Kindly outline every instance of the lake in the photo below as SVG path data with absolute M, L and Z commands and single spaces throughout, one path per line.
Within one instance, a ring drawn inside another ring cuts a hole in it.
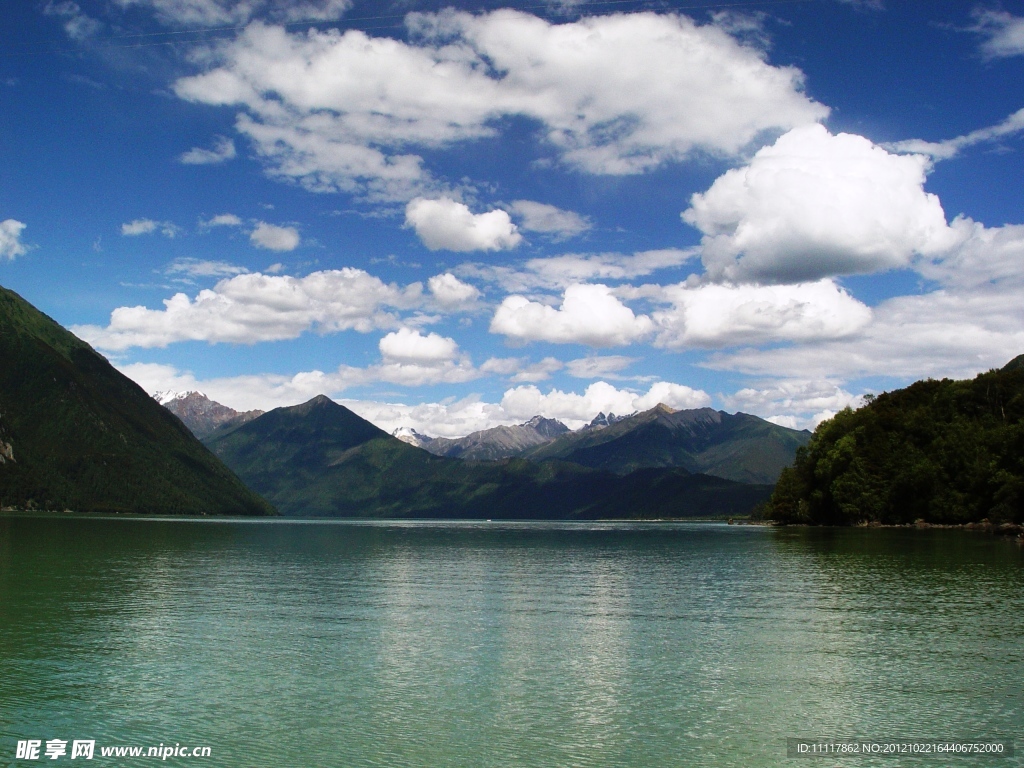
M 714 524 L 254 521 L 0 517 L 0 766 L 71 765 L 72 740 L 95 741 L 94 765 L 148 765 L 155 759 L 101 756 L 101 746 L 209 747 L 210 757 L 168 756 L 164 765 L 253 766 L 774 766 L 1023 765 L 1020 752 L 1011 757 L 788 758 L 786 738 L 899 740 L 1014 739 L 1024 727 L 1024 552 L 1016 543 L 958 530 L 807 530 Z M 16 759 L 18 741 L 40 740 L 40 760 Z M 67 753 L 48 760 L 43 752 L 51 739 L 67 741 Z

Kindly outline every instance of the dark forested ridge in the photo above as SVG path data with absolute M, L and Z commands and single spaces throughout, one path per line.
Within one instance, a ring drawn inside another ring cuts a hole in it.
M 641 469 L 624 476 L 563 461 L 532 462 L 517 457 L 496 461 L 475 461 L 436 456 L 385 433 L 328 397 L 320 396 L 302 405 L 274 410 L 243 425 L 211 434 L 206 444 L 251 487 L 287 515 L 357 517 L 568 519 L 737 516 L 746 514 L 769 496 L 771 486 L 740 483 L 674 468 Z
M 274 509 L 247 488 L 190 433 L 182 423 L 90 347 L 14 293 L 0 287 L 0 508 L 6 507 L 112 513 L 187 514 L 273 514 Z
M 877 397 L 856 411 L 847 409 L 818 427 L 810 443 L 798 451 L 794 466 L 783 471 L 766 510 L 766 517 L 779 522 L 845 525 L 862 523 L 905 524 L 920 520 L 936 524 L 963 524 L 987 519 L 993 523 L 1024 523 L 1024 354 L 1000 369 L 978 375 L 974 380 L 927 380 Z

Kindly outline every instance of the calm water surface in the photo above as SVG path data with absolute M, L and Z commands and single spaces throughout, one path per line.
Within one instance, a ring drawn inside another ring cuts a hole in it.
M 153 765 L 153 758 L 102 758 L 99 745 L 209 745 L 209 759 L 167 759 L 166 765 L 239 766 L 770 766 L 1023 765 L 1020 758 L 788 759 L 786 737 L 944 738 L 1013 737 L 1024 753 L 1024 554 L 1016 544 L 960 531 L 855 530 L 810 531 L 700 524 L 595 524 L 244 522 L 0 517 L 0 766 L 79 765 L 77 760 L 15 760 L 17 739 L 96 739 L 95 765 Z

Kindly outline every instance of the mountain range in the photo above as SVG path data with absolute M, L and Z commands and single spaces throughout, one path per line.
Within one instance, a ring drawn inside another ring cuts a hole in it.
M 434 455 L 456 458 L 482 460 L 495 460 L 521 455 L 529 449 L 545 444 L 569 431 L 568 427 L 557 420 L 536 416 L 524 424 L 512 426 L 502 426 L 475 432 L 461 438 L 424 438 L 419 436 L 420 446 Z
M 94 350 L 12 292 L 0 288 L 0 508 L 165 514 L 274 514 L 273 503 L 285 514 L 384 517 L 495 517 L 549 519 L 613 517 L 680 517 L 742 515 L 770 495 L 770 484 L 735 481 L 693 471 L 682 463 L 714 442 L 711 438 L 687 452 L 663 447 L 673 442 L 655 429 L 661 443 L 644 436 L 651 423 L 689 421 L 666 407 L 625 418 L 602 415 L 584 429 L 573 433 L 558 421 L 537 417 L 519 426 L 501 427 L 456 440 L 425 440 L 441 456 L 405 443 L 322 395 L 302 405 L 265 412 L 237 413 L 196 392 L 150 397 Z M 674 431 L 693 441 L 699 430 L 679 430 Z M 194 435 L 201 434 L 210 451 Z
M 811 433 L 782 427 L 755 416 L 741 413 L 732 414 L 707 408 L 676 411 L 660 403 L 653 409 L 620 419 L 600 429 L 587 429 L 563 434 L 550 441 L 523 452 L 520 456 L 535 461 L 560 460 L 623 474 L 643 468 L 680 467 L 695 473 L 703 473 L 740 482 L 760 484 L 774 483 L 782 469 L 793 461 L 796 450 L 810 440 Z
M 641 468 L 675 467 L 745 483 L 773 484 L 784 467 L 792 463 L 797 448 L 808 443 L 812 433 L 789 429 L 745 413 L 732 414 L 707 408 L 676 411 L 661 404 L 650 410 L 625 416 L 601 413 L 580 430 L 572 431 L 560 421 L 537 416 L 522 424 L 480 430 L 460 438 L 429 437 L 407 427 L 394 430 L 391 436 L 437 456 L 480 461 L 491 461 L 517 457 L 539 462 L 556 459 L 624 475 Z M 201 392 L 157 393 L 153 396 L 176 414 L 202 440 L 212 436 L 215 430 L 225 430 L 261 415 L 262 411 L 238 412 L 208 399 Z
M 283 514 L 309 516 L 558 519 L 730 516 L 746 514 L 770 494 L 771 486 L 741 483 L 690 472 L 683 468 L 644 468 L 624 475 L 558 460 L 537 462 L 518 458 L 484 461 L 437 456 L 394 437 L 323 395 L 301 405 L 276 409 L 245 423 L 218 430 L 206 438 L 206 445 L 253 489 L 274 504 Z
M 0 287 L 0 507 L 113 513 L 128 512 L 158 514 L 274 514 L 273 508 L 249 489 L 204 447 L 182 423 L 90 347 L 13 292 Z
M 662 403 L 651 410 L 626 416 L 600 414 L 587 426 L 574 432 L 560 422 L 538 416 L 521 425 L 497 427 L 476 432 L 461 438 L 432 438 L 408 429 L 396 430 L 393 436 L 436 455 L 467 459 L 486 460 L 519 457 L 535 461 L 558 459 L 623 475 L 642 468 L 678 467 L 735 481 L 759 484 L 774 484 L 782 469 L 793 461 L 796 450 L 810 440 L 811 433 L 782 427 L 750 414 L 732 414 L 707 408 L 675 411 Z

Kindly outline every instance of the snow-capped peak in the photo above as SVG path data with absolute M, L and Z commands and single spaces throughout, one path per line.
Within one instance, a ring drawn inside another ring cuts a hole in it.
M 422 434 L 410 427 L 400 427 L 391 432 L 392 436 L 402 441 L 415 446 L 421 447 L 425 444 L 430 442 L 433 438 Z
M 206 397 L 205 393 L 195 390 L 190 390 L 179 392 L 171 390 L 165 391 L 158 391 L 151 396 L 160 404 L 165 406 L 176 400 L 182 400 L 194 394 L 199 396 Z

